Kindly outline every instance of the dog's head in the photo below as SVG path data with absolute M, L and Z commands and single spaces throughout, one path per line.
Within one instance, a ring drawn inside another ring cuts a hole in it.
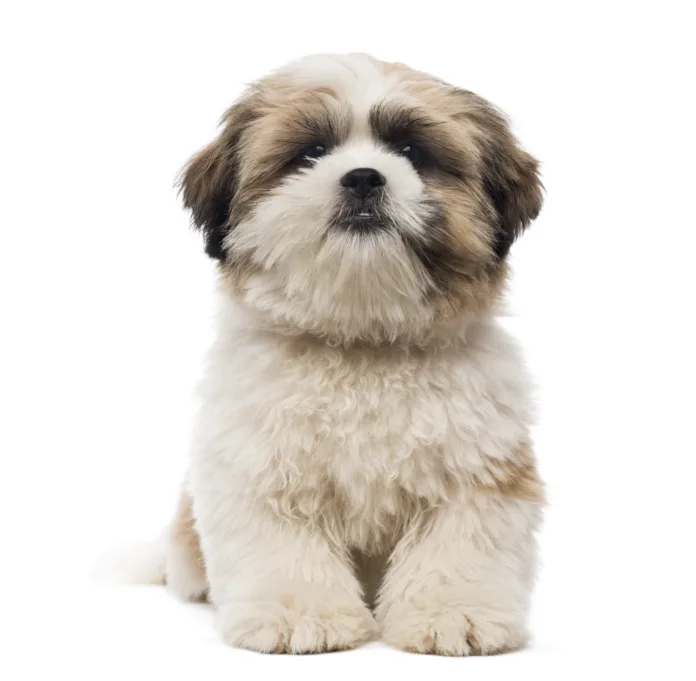
M 503 115 L 482 98 L 402 65 L 381 62 L 365 55 L 308 57 L 254 84 L 224 116 L 219 137 L 190 160 L 181 177 L 184 204 L 192 211 L 194 224 L 205 233 L 206 253 L 218 260 L 225 283 L 242 302 L 274 324 L 347 342 L 354 340 L 382 341 L 422 335 L 442 324 L 491 307 L 505 279 L 505 259 L 514 240 L 537 215 L 543 198 L 536 160 L 519 148 Z

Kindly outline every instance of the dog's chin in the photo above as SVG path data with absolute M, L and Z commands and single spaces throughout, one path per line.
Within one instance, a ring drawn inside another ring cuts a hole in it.
M 258 269 L 234 293 L 263 326 L 290 335 L 308 334 L 326 339 L 337 344 L 360 342 L 378 343 L 422 335 L 434 322 L 434 310 L 427 298 L 427 287 L 419 264 L 398 232 L 373 216 L 354 216 L 342 222 L 328 225 L 320 244 L 306 252 L 294 251 L 270 268 Z

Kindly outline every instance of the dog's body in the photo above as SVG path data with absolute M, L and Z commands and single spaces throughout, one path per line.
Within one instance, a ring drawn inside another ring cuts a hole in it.
M 202 404 L 185 491 L 166 543 L 167 583 L 185 599 L 208 596 L 217 608 L 221 632 L 228 643 L 263 651 L 309 652 L 352 647 L 376 635 L 403 649 L 452 655 L 499 652 L 523 645 L 534 569 L 534 531 L 539 522 L 543 496 L 531 449 L 529 384 L 516 346 L 495 320 L 496 304 L 506 277 L 505 257 L 511 242 L 538 211 L 541 201 L 535 161 L 518 149 L 499 115 L 482 100 L 420 73 L 358 55 L 308 59 L 260 83 L 229 112 L 221 137 L 192 160 L 183 178 L 184 197 L 222 270 L 217 332 L 202 386 Z M 298 140 L 302 161 L 298 167 L 271 161 L 299 116 L 308 136 Z M 408 127 L 400 139 L 388 131 Z

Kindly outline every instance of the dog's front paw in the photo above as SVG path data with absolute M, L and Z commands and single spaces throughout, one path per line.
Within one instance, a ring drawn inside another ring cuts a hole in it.
M 526 638 L 524 623 L 514 616 L 478 605 L 471 608 L 459 603 L 446 603 L 441 601 L 425 604 L 405 603 L 391 608 L 383 622 L 383 639 L 392 646 L 411 652 L 449 656 L 490 655 L 516 650 L 524 645 Z
M 371 614 L 361 601 L 356 601 L 342 594 L 327 593 L 323 591 L 309 595 L 285 594 L 273 599 L 238 600 L 218 606 L 218 623 L 223 638 L 228 645 L 269 653 L 315 653 L 354 648 L 372 638 L 376 631 L 376 624 Z

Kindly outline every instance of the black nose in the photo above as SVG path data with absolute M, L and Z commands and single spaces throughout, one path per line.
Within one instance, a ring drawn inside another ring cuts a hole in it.
M 376 170 L 372 168 L 356 168 L 345 174 L 341 179 L 341 185 L 347 188 L 361 198 L 365 198 L 376 191 L 380 187 L 386 185 L 386 180 L 384 176 Z

